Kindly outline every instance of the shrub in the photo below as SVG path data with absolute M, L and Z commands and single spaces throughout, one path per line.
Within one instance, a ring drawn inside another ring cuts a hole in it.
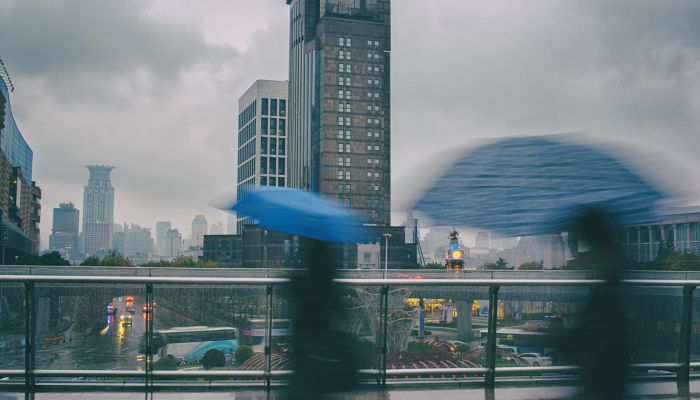
M 240 345 L 235 351 L 234 356 L 235 360 L 239 365 L 243 363 L 253 356 L 255 354 L 254 353 L 251 347 L 247 345 Z
M 220 350 L 212 349 L 207 351 L 201 360 L 201 363 L 204 368 L 208 370 L 213 368 L 220 367 L 224 367 L 226 362 L 225 355 Z
M 177 362 L 173 356 L 171 355 L 167 355 L 166 357 L 162 358 L 155 362 L 153 366 L 154 370 L 177 370 Z
M 470 351 L 470 346 L 466 344 L 460 343 L 455 346 L 456 348 L 456 352 L 460 354 L 462 354 L 466 353 Z

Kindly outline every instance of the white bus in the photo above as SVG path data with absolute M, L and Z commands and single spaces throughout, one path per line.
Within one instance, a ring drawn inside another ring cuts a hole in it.
M 190 327 L 175 327 L 154 332 L 153 339 L 153 361 L 168 356 L 172 356 L 180 363 L 188 364 L 197 363 L 209 352 L 220 352 L 227 358 L 231 357 L 240 343 L 239 329 L 231 327 L 188 326 Z M 143 353 L 145 354 L 145 340 L 142 344 Z

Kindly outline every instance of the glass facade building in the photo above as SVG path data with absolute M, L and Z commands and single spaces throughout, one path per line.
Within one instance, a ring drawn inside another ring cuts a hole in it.
M 0 104 L 3 108 L 4 114 L 4 126 L 0 131 L 0 149 L 12 165 L 21 168 L 21 172 L 25 181 L 32 182 L 32 172 L 33 152 L 23 137 L 15 122 L 11 109 L 9 91 L 7 86 L 3 79 L 0 79 L 0 93 L 3 95 L 0 98 Z
M 250 188 L 257 186 L 270 186 L 287 187 L 287 100 L 288 86 L 286 81 L 258 80 L 239 98 L 239 107 L 237 141 L 238 150 L 237 181 L 237 198 L 242 199 Z M 241 234 L 244 223 L 250 223 L 247 218 L 237 218 L 237 233 Z

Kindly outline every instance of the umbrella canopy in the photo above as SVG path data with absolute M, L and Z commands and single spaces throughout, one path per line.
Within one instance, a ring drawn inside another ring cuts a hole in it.
M 655 204 L 663 195 L 615 159 L 591 147 L 570 143 L 555 137 L 518 137 L 503 140 L 474 149 L 465 154 L 428 188 L 415 204 L 414 209 L 424 213 L 439 225 L 473 227 L 492 230 L 499 235 L 507 237 L 561 232 L 569 229 L 571 221 L 585 208 L 597 207 L 606 213 L 614 224 L 642 222 L 652 219 Z
M 350 242 L 358 242 L 364 240 L 364 232 L 361 221 L 348 209 L 340 207 L 314 193 L 294 189 L 273 187 L 260 187 L 248 193 L 243 199 L 238 201 L 228 208 L 241 215 L 253 218 L 261 225 L 272 230 L 303 236 L 324 241 L 345 243 Z

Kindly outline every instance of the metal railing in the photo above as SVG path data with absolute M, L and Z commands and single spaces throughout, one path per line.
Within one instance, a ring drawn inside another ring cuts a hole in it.
M 21 386 L 27 399 L 32 399 L 35 392 L 44 390 L 52 383 L 41 378 L 139 378 L 143 380 L 113 385 L 120 390 L 144 390 L 147 395 L 158 389 L 156 382 L 167 382 L 167 389 L 190 390 L 212 384 L 213 380 L 231 378 L 231 382 L 216 382 L 222 387 L 263 386 L 268 389 L 275 385 L 286 384 L 293 371 L 272 370 L 271 347 L 274 288 L 291 283 L 289 278 L 176 277 L 75 276 L 22 275 L 0 275 L 0 284 L 24 285 L 25 323 L 24 369 L 0 369 L 0 377 L 24 378 Z M 37 307 L 36 284 L 108 284 L 143 285 L 146 293 L 146 306 L 154 308 L 153 286 L 164 285 L 260 287 L 265 287 L 266 325 L 264 343 L 265 370 L 189 371 L 161 371 L 153 369 L 153 317 L 146 324 L 146 357 L 144 370 L 77 370 L 37 369 L 35 364 Z M 374 381 L 382 388 L 387 387 L 387 377 L 395 375 L 416 377 L 431 374 L 483 376 L 483 386 L 493 388 L 496 376 L 517 373 L 575 373 L 578 368 L 573 366 L 496 367 L 497 307 L 489 307 L 485 366 L 472 368 L 445 368 L 393 369 L 387 367 L 388 305 L 389 287 L 479 287 L 488 288 L 489 305 L 497 304 L 501 287 L 583 286 L 588 287 L 600 285 L 606 282 L 598 279 L 351 279 L 344 278 L 334 280 L 339 285 L 355 287 L 379 286 L 381 318 L 380 368 L 360 370 L 361 375 Z M 680 343 L 677 363 L 656 363 L 630 364 L 631 369 L 676 371 L 675 379 L 688 381 L 692 367 L 700 367 L 700 363 L 690 363 L 693 291 L 700 283 L 700 279 L 622 279 L 619 284 L 631 286 L 682 288 L 682 308 L 680 326 Z M 18 389 L 17 379 L 0 380 L 0 390 Z M 208 383 L 195 385 L 171 378 L 194 378 L 209 379 Z M 78 386 L 90 386 L 89 382 L 77 381 L 68 386 L 63 386 L 63 390 L 74 390 Z M 62 390 L 54 387 L 50 390 Z

